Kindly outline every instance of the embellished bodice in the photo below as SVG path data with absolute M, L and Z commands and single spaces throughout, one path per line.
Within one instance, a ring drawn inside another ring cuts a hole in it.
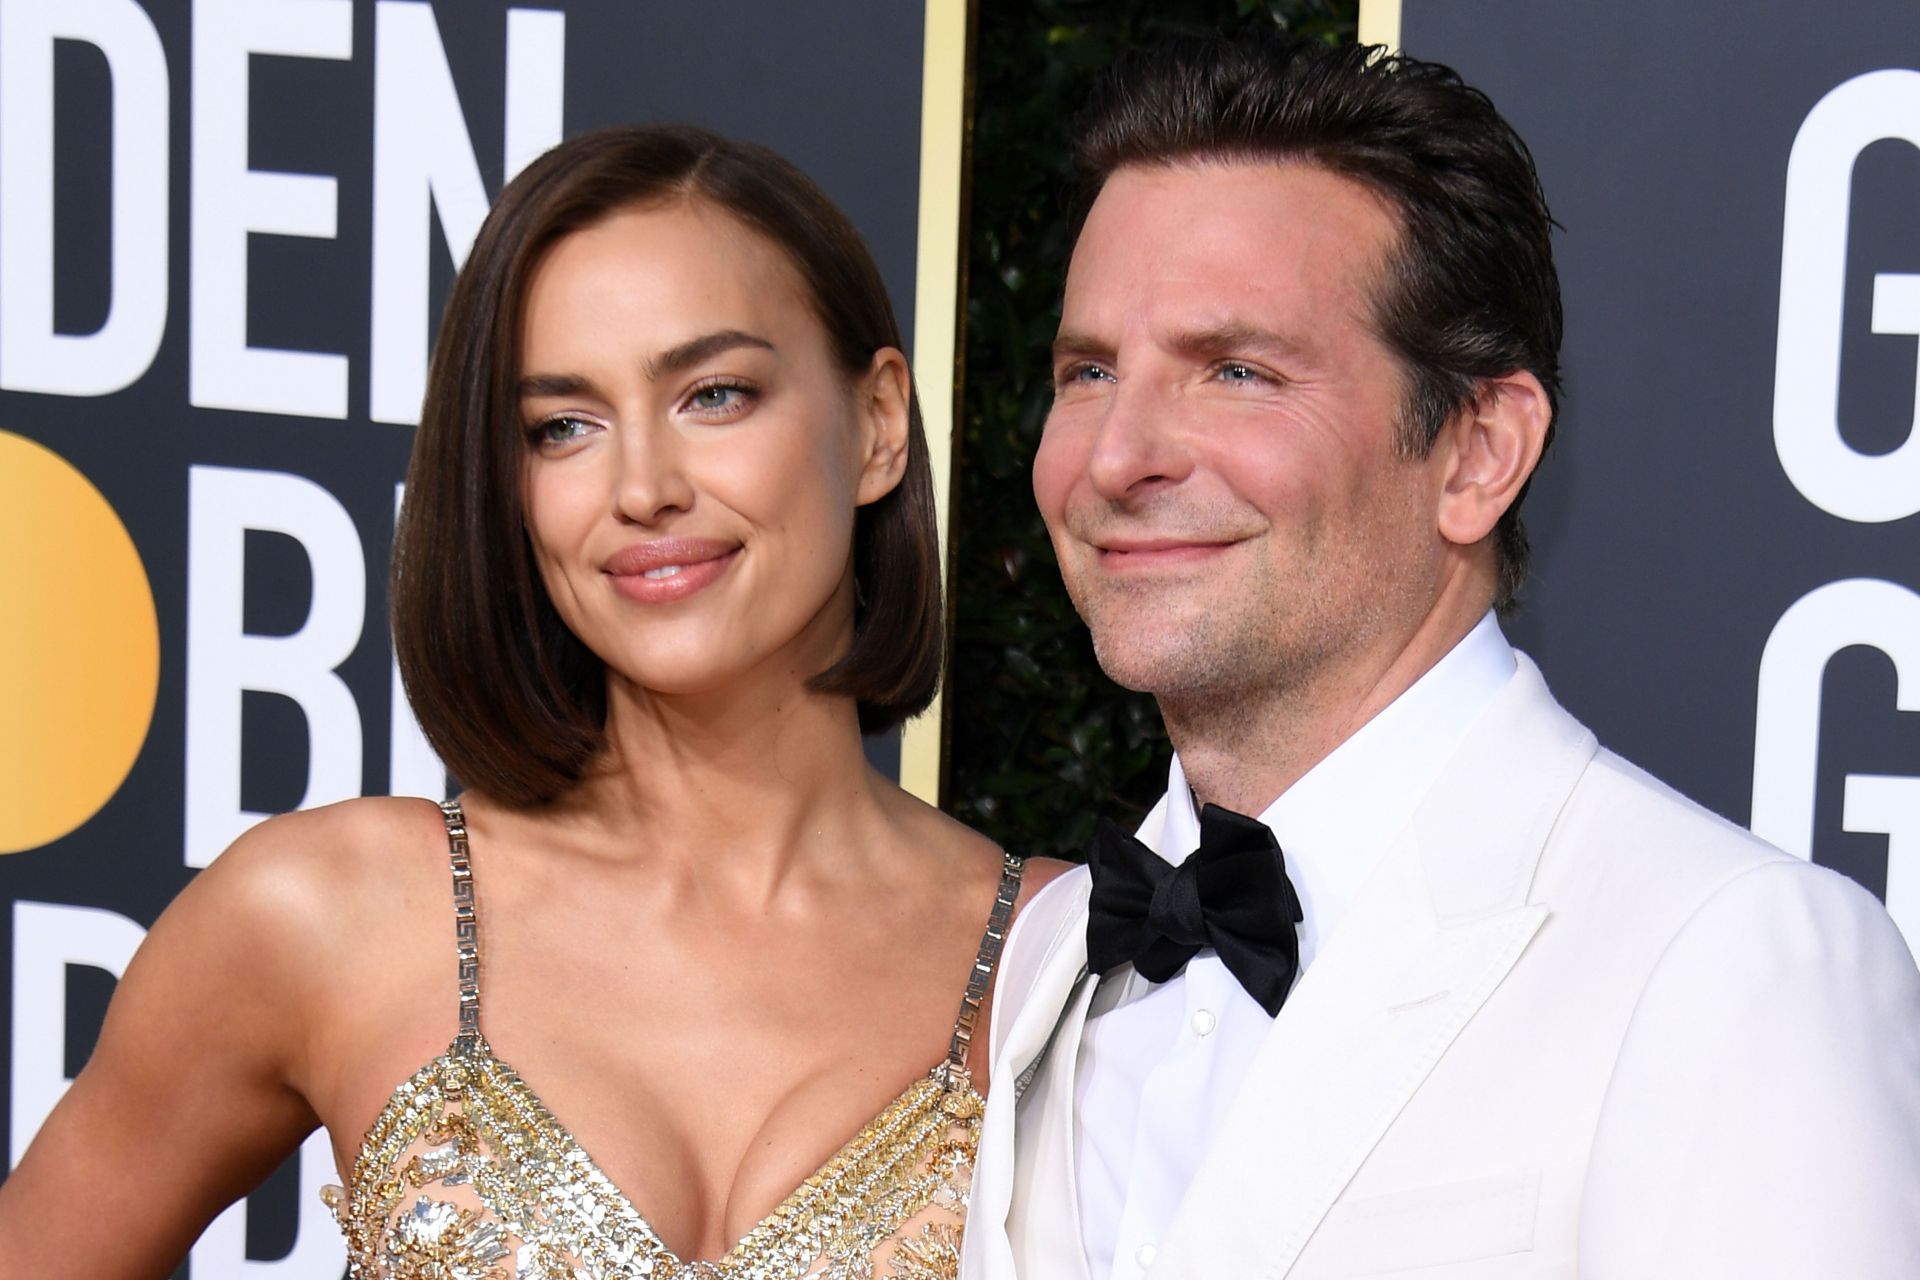
M 365 1137 L 346 1190 L 331 1186 L 322 1193 L 347 1238 L 350 1277 L 363 1280 L 948 1280 L 955 1276 L 983 1103 L 968 1077 L 966 1055 L 1018 891 L 1022 860 L 1008 855 L 978 957 L 968 979 L 947 1057 L 904 1091 L 720 1259 L 683 1261 L 670 1252 L 645 1219 L 512 1068 L 494 1056 L 479 1028 L 478 933 L 464 820 L 456 801 L 444 804 L 454 877 L 461 1022 L 454 1044 L 397 1088 Z

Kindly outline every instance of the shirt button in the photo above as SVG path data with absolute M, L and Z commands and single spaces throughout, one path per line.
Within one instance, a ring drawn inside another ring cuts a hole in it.
M 1208 1035 L 1215 1029 L 1217 1022 L 1215 1014 L 1209 1010 L 1199 1009 L 1194 1012 L 1191 1017 L 1191 1025 L 1194 1032 L 1198 1035 L 1203 1037 Z
M 1157 1247 L 1150 1241 L 1139 1246 L 1135 1253 L 1136 1263 L 1143 1269 L 1150 1268 L 1153 1264 L 1157 1257 Z

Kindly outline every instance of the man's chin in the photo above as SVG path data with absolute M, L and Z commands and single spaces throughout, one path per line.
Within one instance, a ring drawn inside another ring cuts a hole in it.
M 1197 681 L 1203 683 L 1219 663 L 1216 656 L 1200 643 L 1194 631 L 1161 625 L 1148 631 L 1093 629 L 1094 653 L 1104 673 L 1115 683 L 1131 691 L 1159 695 L 1186 689 Z

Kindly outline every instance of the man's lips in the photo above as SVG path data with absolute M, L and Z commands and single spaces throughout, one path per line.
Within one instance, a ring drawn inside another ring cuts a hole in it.
M 1138 539 L 1103 539 L 1093 544 L 1099 564 L 1105 569 L 1121 571 L 1179 567 L 1208 561 L 1233 546 L 1237 540 L 1196 540 L 1169 538 L 1142 538 Z
M 739 543 L 707 538 L 661 538 L 633 544 L 610 556 L 602 566 L 615 590 L 630 600 L 648 604 L 666 603 L 686 598 L 715 581 L 732 564 L 740 548 Z

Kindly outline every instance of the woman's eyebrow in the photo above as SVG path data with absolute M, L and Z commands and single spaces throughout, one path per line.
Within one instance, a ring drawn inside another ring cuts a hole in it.
M 648 360 L 645 371 L 650 380 L 684 370 L 725 351 L 743 347 L 772 351 L 776 349 L 770 341 L 739 330 L 727 329 L 700 336 L 679 344 Z
M 778 350 L 770 341 L 742 331 L 729 329 L 702 335 L 679 344 L 647 360 L 643 370 L 650 381 L 687 369 L 728 350 L 743 348 Z M 582 376 L 570 374 L 534 374 L 521 378 L 517 385 L 519 398 L 568 397 L 592 391 L 592 383 Z
M 555 398 L 579 395 L 589 388 L 587 380 L 576 375 L 554 374 L 538 374 L 521 378 L 517 385 L 517 394 L 521 399 L 551 397 Z

